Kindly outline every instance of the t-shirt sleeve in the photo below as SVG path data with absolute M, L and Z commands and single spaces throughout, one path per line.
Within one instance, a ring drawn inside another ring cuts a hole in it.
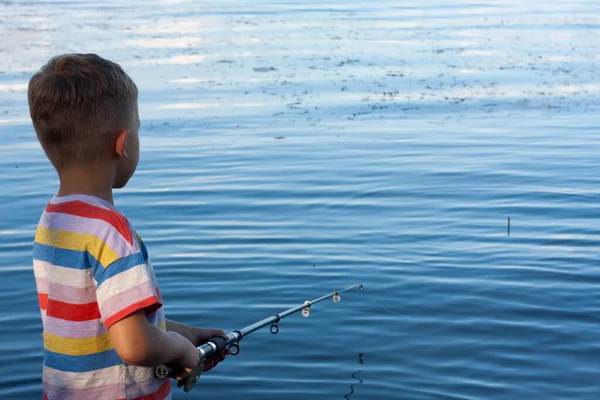
M 110 264 L 96 275 L 96 294 L 101 320 L 107 329 L 117 322 L 139 310 L 145 309 L 146 314 L 150 314 L 162 306 L 161 301 L 147 265 L 141 252 L 136 253 L 119 259 Z

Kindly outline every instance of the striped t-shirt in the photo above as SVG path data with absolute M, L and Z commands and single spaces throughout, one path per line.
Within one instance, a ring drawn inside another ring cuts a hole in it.
M 165 330 L 166 326 L 162 302 L 152 265 L 145 246 L 124 215 L 110 203 L 95 197 L 84 195 L 72 195 L 63 197 L 53 197 L 42 214 L 36 233 L 33 254 L 34 271 L 42 317 L 44 349 L 43 388 L 45 400 L 96 399 L 141 399 L 146 400 L 169 399 L 171 395 L 170 381 L 156 378 L 151 368 L 128 365 L 119 358 L 111 343 L 107 329 L 115 323 L 136 311 L 144 309 L 149 323 Z

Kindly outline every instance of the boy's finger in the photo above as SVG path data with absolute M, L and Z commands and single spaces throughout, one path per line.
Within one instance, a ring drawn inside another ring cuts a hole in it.
M 226 339 L 228 338 L 226 333 L 222 330 L 214 330 L 213 333 L 214 336 L 218 336 L 222 337 Z
M 184 382 L 193 370 L 189 369 L 186 368 L 181 372 L 176 375 L 172 376 L 172 378 L 180 382 Z
M 204 366 L 203 371 L 206 372 L 210 370 L 215 367 L 218 363 L 218 361 L 217 361 L 212 358 L 208 359 Z
M 217 355 L 219 361 L 223 361 L 226 357 L 226 356 L 231 354 L 232 352 L 230 348 L 227 348 L 227 349 Z
M 222 337 L 226 339 L 227 339 L 227 335 L 226 334 L 223 330 L 215 329 L 210 329 L 209 332 L 211 337 Z

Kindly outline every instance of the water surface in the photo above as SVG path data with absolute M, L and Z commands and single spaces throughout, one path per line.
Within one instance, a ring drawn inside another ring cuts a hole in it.
M 0 2 L 0 302 L 0 398 L 39 399 L 41 388 L 41 326 L 31 264 L 32 239 L 41 210 L 57 188 L 57 178 L 38 145 L 27 114 L 26 88 L 29 77 L 52 55 L 68 52 L 94 52 L 120 63 L 139 85 L 142 158 L 134 180 L 114 197 L 149 246 L 169 318 L 230 331 L 336 289 L 363 282 L 366 291 L 344 295 L 340 304 L 320 303 L 306 320 L 298 315 L 285 319 L 276 337 L 264 329 L 243 341 L 242 352 L 206 375 L 191 395 L 174 390 L 174 399 L 600 399 L 600 271 L 597 266 L 600 234 L 600 193 L 598 121 L 599 3 L 592 1 L 497 1 L 489 2 L 425 0 L 417 3 L 382 1 L 231 1 L 42 1 Z

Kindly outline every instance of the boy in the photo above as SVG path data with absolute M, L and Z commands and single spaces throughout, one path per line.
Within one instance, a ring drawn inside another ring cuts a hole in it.
M 195 328 L 165 319 L 161 296 L 146 248 L 127 218 L 114 206 L 112 188 L 123 188 L 135 172 L 139 157 L 137 87 L 120 66 L 93 54 L 73 54 L 55 57 L 30 79 L 28 91 L 30 113 L 37 136 L 44 151 L 59 175 L 60 187 L 43 212 L 36 233 L 33 252 L 35 276 L 43 323 L 44 355 L 43 380 L 44 399 L 166 399 L 171 397 L 170 381 L 156 378 L 153 367 L 170 362 L 178 364 L 188 373 L 199 364 L 199 353 L 196 347 L 215 336 L 227 337 L 222 330 Z M 225 353 L 206 361 L 205 370 L 209 370 L 225 357 Z

